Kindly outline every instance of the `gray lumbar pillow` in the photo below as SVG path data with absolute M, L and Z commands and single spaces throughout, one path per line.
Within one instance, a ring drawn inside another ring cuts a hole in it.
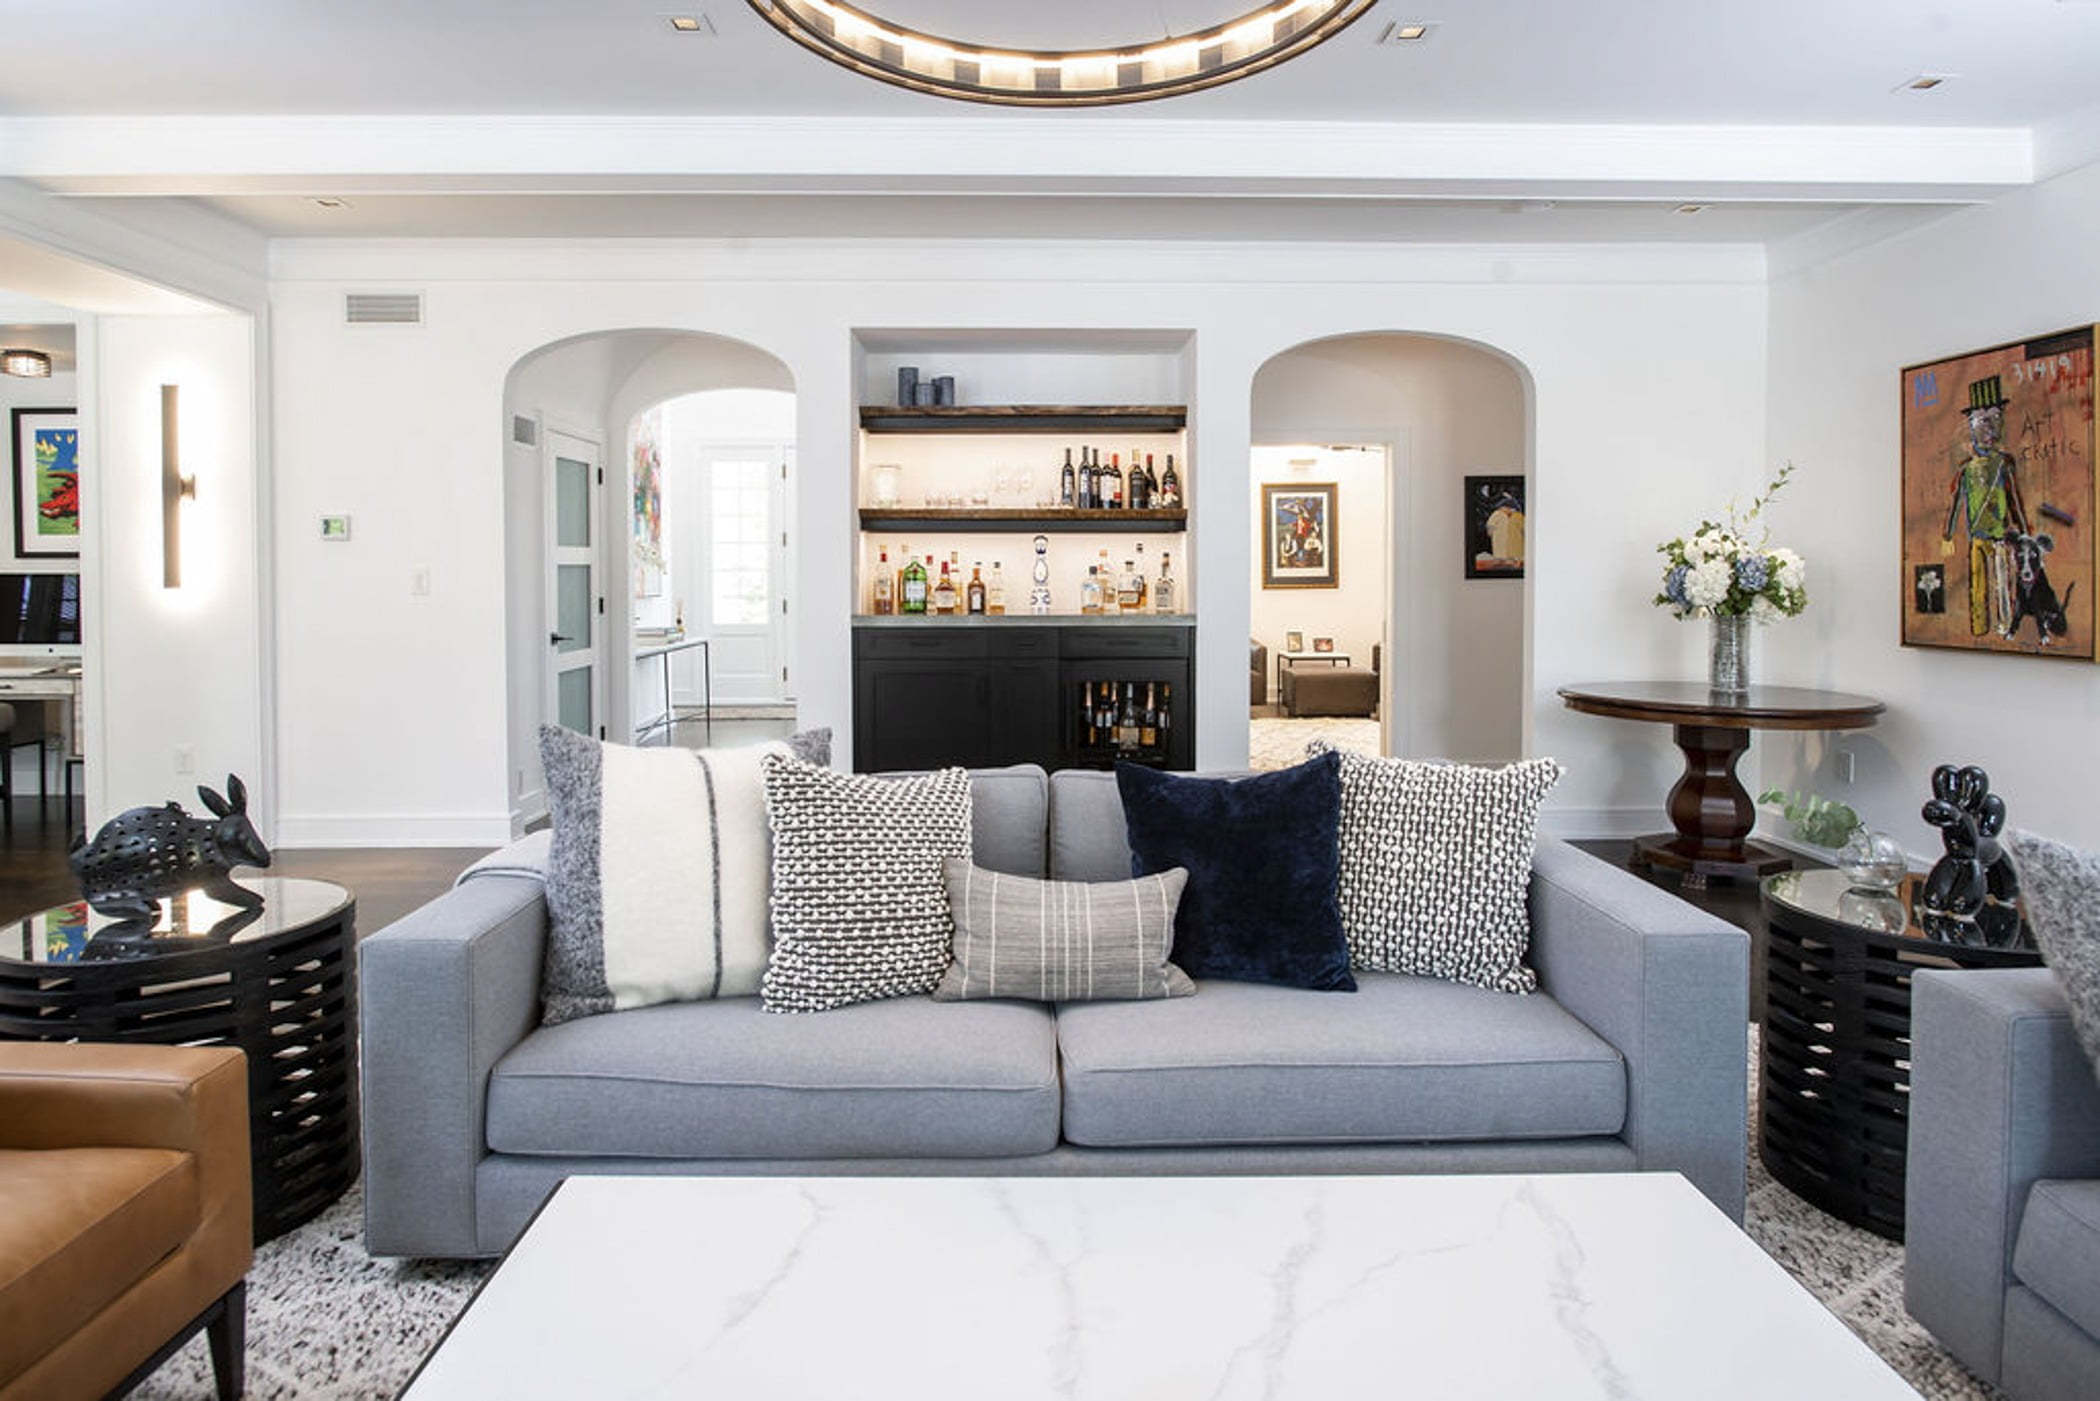
M 2022 831 L 2013 831 L 2008 838 L 2030 924 L 2043 957 L 2065 991 L 2072 1023 L 2086 1052 L 2100 1074 L 2100 854 L 2083 851 Z
M 955 924 L 953 960 L 933 994 L 936 1000 L 1015 999 L 1037 1001 L 1147 999 L 1190 995 L 1196 990 L 1188 976 L 1168 959 L 1177 908 L 1189 873 L 1181 867 L 1127 881 L 1091 883 L 1042 880 L 988 871 L 964 860 L 950 859 L 944 865 L 948 901 Z
M 560 727 L 543 726 L 539 741 L 554 825 L 545 871 L 550 920 L 542 990 L 543 1020 L 549 1025 L 599 1013 L 666 1002 L 757 994 L 769 952 L 769 837 L 760 764 L 765 754 L 828 754 L 829 731 L 802 732 L 785 743 L 716 750 L 614 746 Z

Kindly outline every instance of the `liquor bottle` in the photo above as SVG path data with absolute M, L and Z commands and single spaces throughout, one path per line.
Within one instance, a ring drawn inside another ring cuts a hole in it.
M 1032 540 L 1035 556 L 1032 566 L 1032 581 L 1028 604 L 1030 616 L 1043 616 L 1051 613 L 1052 597 L 1049 585 L 1049 565 L 1047 557 L 1048 536 L 1039 534 Z
M 1133 561 L 1127 559 L 1122 570 L 1116 577 L 1118 594 L 1117 607 L 1119 613 L 1135 613 L 1139 611 L 1138 575 Z
M 902 583 L 899 593 L 899 612 L 906 615 L 925 615 L 929 608 L 928 572 L 915 556 L 908 556 L 902 572 Z
M 1090 509 L 1094 506 L 1095 474 L 1087 449 L 1082 448 L 1080 465 L 1077 474 L 1077 506 L 1082 509 Z
M 957 611 L 957 595 L 947 562 L 942 562 L 939 577 L 933 591 L 933 611 L 939 614 L 952 615 Z
M 1120 509 L 1124 507 L 1124 476 L 1121 469 L 1119 456 L 1112 453 L 1108 470 L 1108 486 L 1104 496 L 1103 506 L 1108 509 Z
M 1155 683 L 1147 682 L 1143 707 L 1140 718 L 1140 742 L 1142 747 L 1149 749 L 1156 748 L 1158 743 L 1158 715 Z
M 986 590 L 986 612 L 993 615 L 1005 615 L 1007 606 L 1006 599 L 1006 587 L 1000 562 L 995 559 Z
M 1101 612 L 1105 614 L 1117 614 L 1120 610 L 1120 590 L 1115 581 L 1106 548 L 1098 551 L 1096 570 L 1101 592 Z
M 1151 588 L 1145 564 L 1143 542 L 1138 542 L 1135 547 L 1136 559 L 1134 569 L 1134 579 L 1137 597 L 1135 611 L 1143 613 L 1151 610 L 1150 597 Z
M 1171 555 L 1163 553 L 1159 576 L 1153 587 L 1153 604 L 1155 613 L 1170 614 L 1175 611 L 1175 585 L 1170 573 Z
M 987 611 L 987 589 L 981 574 L 981 562 L 976 562 L 965 592 L 967 613 L 973 615 L 984 615 Z
M 880 552 L 879 564 L 873 580 L 872 597 L 872 612 L 879 617 L 893 614 L 895 602 L 894 593 L 895 580 L 889 564 L 888 552 L 885 546 Z
M 1179 476 L 1175 467 L 1173 454 L 1169 453 L 1166 460 L 1166 466 L 1160 480 L 1160 498 L 1157 504 L 1163 508 L 1178 508 L 1182 506 L 1182 490 Z
M 1081 597 L 1080 612 L 1085 615 L 1097 615 L 1103 613 L 1103 593 L 1097 566 L 1089 566 L 1087 575 L 1081 586 Z
M 1070 508 L 1077 504 L 1077 481 L 1071 448 L 1067 446 L 1060 478 L 1060 490 L 1059 503 L 1061 507 Z

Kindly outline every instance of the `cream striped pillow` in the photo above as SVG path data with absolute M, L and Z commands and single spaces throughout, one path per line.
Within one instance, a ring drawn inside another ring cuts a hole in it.
M 1015 999 L 1037 1001 L 1148 999 L 1190 995 L 1196 988 L 1184 972 L 1169 961 L 1176 911 L 1188 873 L 1181 867 L 1127 881 L 1090 883 L 1033 879 L 990 871 L 951 857 L 943 865 L 954 923 L 953 960 L 932 996 L 937 1000 Z

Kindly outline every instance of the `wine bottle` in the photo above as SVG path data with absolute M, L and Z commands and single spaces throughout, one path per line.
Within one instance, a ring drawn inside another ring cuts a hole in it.
M 1060 477 L 1060 490 L 1059 503 L 1062 508 L 1073 508 L 1077 503 L 1077 481 L 1071 448 L 1067 447 Z
M 1007 611 L 1006 588 L 1000 561 L 995 560 L 986 591 L 986 612 L 992 615 L 1004 615 Z
M 1180 479 L 1175 467 L 1173 454 L 1169 453 L 1166 459 L 1166 466 L 1160 481 L 1160 499 L 1158 503 L 1162 508 L 1178 508 L 1182 506 L 1182 491 Z
M 1121 470 L 1119 456 L 1112 453 L 1108 473 L 1108 487 L 1104 495 L 1103 506 L 1108 509 L 1121 509 L 1124 505 L 1124 477 Z
M 878 616 L 891 615 L 894 611 L 894 577 L 890 568 L 887 547 L 879 551 L 879 564 L 874 576 L 872 588 L 872 612 Z
M 976 562 L 965 592 L 967 614 L 983 616 L 987 611 L 987 589 L 981 573 L 981 562 Z
M 1136 702 L 1134 682 L 1124 682 L 1122 689 L 1121 705 L 1118 715 L 1116 729 L 1116 743 L 1120 749 L 1137 749 L 1141 740 L 1141 725 Z
M 1147 682 L 1143 707 L 1140 717 L 1140 744 L 1148 749 L 1156 748 L 1158 743 L 1158 714 L 1155 683 Z
M 903 578 L 899 598 L 899 611 L 906 615 L 925 615 L 929 608 L 929 591 L 927 571 L 916 556 L 907 558 L 903 571 Z
M 1095 482 L 1095 473 L 1087 449 L 1081 448 L 1081 461 L 1077 474 L 1077 505 L 1083 509 L 1090 509 L 1094 506 Z

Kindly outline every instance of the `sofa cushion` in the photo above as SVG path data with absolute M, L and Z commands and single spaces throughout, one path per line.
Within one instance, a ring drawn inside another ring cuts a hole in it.
M 0 1379 L 13 1378 L 129 1289 L 199 1229 L 201 1202 L 195 1159 L 188 1153 L 162 1149 L 97 1148 L 0 1151 L 0 1182 L 5 1182 L 5 1211 L 0 1213 L 0 1370 Z
M 2100 853 L 2088 852 L 2016 830 L 2008 838 L 2029 920 L 2042 956 L 2064 991 L 2073 1027 L 2096 1071 L 2100 1073 Z
M 752 998 L 671 1004 L 537 1029 L 498 1062 L 489 1080 L 487 1143 L 496 1152 L 557 1156 L 725 1159 L 992 1156 L 1046 1152 L 1058 1142 L 1059 1116 L 1054 1020 L 1048 1007 L 1008 1002 L 937 1004 L 923 996 L 858 1003 L 821 1017 L 771 1017 Z
M 1122 798 L 1113 771 L 1065 769 L 1053 772 L 1049 779 L 1048 874 L 1053 879 L 1081 881 L 1108 881 L 1128 878 L 1133 870 Z
M 1353 962 L 1359 968 L 1444 978 L 1510 993 L 1528 993 L 1538 985 L 1526 961 L 1530 931 L 1527 901 L 1539 804 L 1561 774 L 1560 764 L 1548 757 L 1493 767 L 1363 756 L 1341 751 L 1338 903 Z M 1332 747 L 1314 740 L 1311 752 L 1328 752 Z
M 944 864 L 948 896 L 955 923 L 954 958 L 933 995 L 940 1001 L 1010 998 L 1035 1001 L 1156 998 L 1189 995 L 1195 989 L 1186 974 L 1168 960 L 1176 911 L 1188 873 L 1180 868 L 1121 882 L 1084 883 L 1039 880 L 987 871 L 966 861 L 951 859 Z
M 1625 1124 L 1626 1073 L 1619 1053 L 1547 995 L 1518 999 L 1442 980 L 1367 973 L 1353 998 L 1318 997 L 1278 987 L 1217 981 L 1199 982 L 1196 996 L 1167 1002 L 1060 1004 L 1057 1033 L 1065 1072 L 1064 1133 L 1072 1143 L 1104 1147 L 1555 1138 L 1618 1134 Z
M 1172 958 L 1191 977 L 1265 982 L 1324 991 L 1349 991 L 1355 987 L 1336 897 L 1340 784 L 1337 759 L 1329 753 L 1281 771 L 1234 779 L 1180 775 L 1119 763 L 1116 773 L 1132 855 L 1130 874 L 1147 875 L 1183 866 L 1189 879 L 1177 914 Z
M 2021 1282 L 2089 1335 L 2100 1337 L 2100 1180 L 2068 1180 L 2042 1179 L 2031 1187 L 2016 1239 L 2013 1271 Z
M 1042 877 L 1047 869 L 1048 773 L 1037 764 L 1018 765 L 970 770 L 972 841 L 972 859 L 982 868 L 1011 875 Z
M 541 726 L 539 742 L 553 822 L 545 879 L 550 916 L 542 992 L 543 1016 L 548 1023 L 667 1001 L 755 993 L 767 962 L 768 832 L 759 763 L 764 752 L 800 752 L 828 763 L 829 731 L 805 732 L 786 744 L 702 751 L 609 745 L 561 727 Z
M 906 778 L 843 774 L 770 753 L 762 761 L 766 803 L 774 840 L 771 906 L 775 944 L 760 987 L 766 1011 L 820 1012 L 871 999 L 931 992 L 950 962 L 953 927 L 941 862 L 972 855 L 971 781 L 961 767 Z

